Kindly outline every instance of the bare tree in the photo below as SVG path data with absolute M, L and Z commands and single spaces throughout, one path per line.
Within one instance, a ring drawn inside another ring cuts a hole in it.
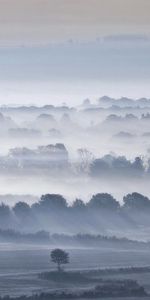
M 94 159 L 94 155 L 91 153 L 93 152 L 91 152 L 85 148 L 81 148 L 77 150 L 79 157 L 79 171 L 82 172 L 88 173 L 89 171 L 90 166 L 92 162 Z

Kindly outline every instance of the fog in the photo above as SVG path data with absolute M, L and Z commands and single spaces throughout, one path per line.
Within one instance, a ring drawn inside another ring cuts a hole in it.
M 31 205 L 44 194 L 59 194 L 64 196 L 70 205 L 77 198 L 82 199 L 86 204 L 94 193 L 111 193 L 121 204 L 124 195 L 130 193 L 137 192 L 149 197 L 150 189 L 149 185 L 150 171 L 150 145 L 149 140 L 150 132 L 149 128 L 150 118 L 150 100 L 145 98 L 135 100 L 127 98 L 115 99 L 105 96 L 94 102 L 86 99 L 77 106 L 71 108 L 65 104 L 60 106 L 49 105 L 41 106 L 0 106 L 0 137 L 2 142 L 0 152 L 0 192 L 3 202 L 12 206 L 19 200 L 19 194 L 21 200 L 24 194 L 32 196 L 24 196 L 25 202 Z M 9 198 L 8 194 L 13 196 Z
M 0 0 L 0 217 L 0 300 L 23 300 L 112 299 L 150 299 L 150 150 L 150 98 L 149 90 L 150 68 L 150 13 L 148 0 L 75 0 Z
M 107 293 L 115 287 L 124 284 L 128 290 L 135 288 L 144 295 L 149 292 L 149 287 L 143 274 L 149 274 L 149 238 L 150 222 L 149 218 L 150 210 L 150 128 L 150 99 L 146 98 L 134 99 L 125 97 L 116 99 L 108 96 L 103 96 L 94 101 L 88 98 L 83 100 L 76 106 L 70 106 L 65 103 L 55 106 L 46 104 L 42 106 L 31 105 L 25 106 L 0 106 L 0 138 L 1 142 L 0 155 L 0 259 L 1 269 L 0 273 L 1 295 L 9 294 L 15 297 L 24 294 L 29 296 L 34 293 L 38 295 L 42 292 L 52 293 L 59 292 L 65 293 L 62 287 L 72 292 L 72 288 L 74 284 L 74 293 L 79 293 L 83 290 L 94 289 L 97 281 L 107 285 Z M 57 248 L 64 249 L 70 255 L 70 265 L 60 273 L 61 281 L 58 280 L 59 272 L 54 271 L 55 267 L 49 258 L 50 250 Z M 137 282 L 131 281 L 131 275 L 138 280 Z M 86 269 L 87 278 L 82 281 Z M 125 282 L 128 277 L 131 283 Z M 111 276 L 115 276 L 114 283 Z M 92 290 L 88 293 L 96 293 Z
M 14 107 L 10 106 L 2 106 L 0 109 L 0 137 L 2 141 L 0 152 L 0 194 L 29 194 L 37 196 L 47 193 L 58 193 L 67 197 L 71 203 L 76 197 L 80 197 L 86 201 L 93 193 L 104 192 L 108 192 L 112 194 L 120 201 L 124 194 L 135 191 L 149 196 L 150 152 L 149 132 L 150 114 L 150 100 L 143 98 L 136 100 L 125 98 L 116 100 L 105 96 L 94 102 L 87 99 L 79 105 L 74 107 L 70 107 L 66 105 L 60 106 L 46 105 L 41 107 L 31 106 Z
M 144 32 L 140 33 L 131 32 L 129 35 L 126 31 L 118 32 L 118 27 L 116 33 L 104 34 L 105 35 L 97 34 L 96 38 L 94 30 L 94 37 L 90 38 L 86 41 L 82 39 L 71 36 L 65 39 L 54 42 L 49 37 L 49 41 L 43 44 L 30 42 L 26 43 L 25 41 L 19 43 L 9 42 L 4 42 L 2 36 L 0 36 L 0 104 L 35 105 L 51 104 L 60 105 L 64 102 L 74 105 L 80 104 L 83 99 L 89 97 L 94 101 L 100 96 L 106 93 L 114 97 L 121 97 L 125 95 L 132 98 L 145 97 L 149 97 L 149 81 L 150 71 L 149 62 L 150 40 L 144 29 Z M 71 34 L 72 26 L 69 31 L 67 29 L 67 36 Z M 25 10 L 25 4 L 23 7 L 19 5 L 21 10 Z M 11 29 L 10 24 L 7 24 L 7 30 Z M 62 33 L 62 21 L 61 24 L 61 30 L 58 31 Z M 89 33 L 89 29 L 85 29 L 86 33 Z M 39 33 L 36 28 L 36 31 L 39 38 Z M 122 31 L 119 24 L 119 31 Z M 45 37 L 45 30 L 42 36 Z M 97 13 L 102 13 L 100 9 Z M 20 38 L 22 40 L 23 31 Z M 8 35 L 4 33 L 4 38 Z

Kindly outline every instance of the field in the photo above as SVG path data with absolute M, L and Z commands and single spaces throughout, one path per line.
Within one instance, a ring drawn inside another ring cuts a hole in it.
M 13 296 L 18 296 L 23 294 L 30 295 L 34 293 L 49 292 L 58 289 L 70 288 L 73 290 L 77 288 L 83 289 L 87 288 L 87 284 L 83 283 L 59 283 L 49 280 L 39 279 L 38 274 L 42 272 L 55 270 L 55 266 L 50 261 L 50 249 L 46 247 L 45 248 L 29 246 L 15 246 L 6 244 L 1 247 L 0 256 L 0 296 L 8 295 Z M 104 249 L 103 250 L 97 249 L 67 249 L 70 255 L 70 263 L 67 267 L 68 270 L 86 270 L 111 268 L 126 267 L 135 267 L 150 266 L 150 251 L 130 251 L 120 251 Z M 148 293 L 150 293 L 150 272 L 140 273 L 130 273 L 124 274 L 120 272 L 115 272 L 110 274 L 102 275 L 101 278 L 109 279 L 130 279 L 137 280 L 138 283 L 143 286 Z M 95 283 L 89 283 L 88 288 L 95 286 Z

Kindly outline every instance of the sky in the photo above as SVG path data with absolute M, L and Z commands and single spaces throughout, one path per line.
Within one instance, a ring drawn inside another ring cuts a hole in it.
M 88 97 L 94 100 L 104 94 L 116 97 L 126 96 L 135 98 L 144 97 L 150 97 L 149 87 L 150 69 L 150 0 L 144 0 L 50 0 L 0 0 L 0 104 L 36 104 L 41 105 L 45 103 L 59 104 L 63 102 L 69 103 L 73 105 Z
M 0 0 L 0 40 L 1 44 L 14 44 L 18 45 L 23 44 L 27 45 L 37 43 L 37 44 L 68 39 L 93 39 L 100 35 L 127 34 L 150 34 L 150 0 L 68 0 Z

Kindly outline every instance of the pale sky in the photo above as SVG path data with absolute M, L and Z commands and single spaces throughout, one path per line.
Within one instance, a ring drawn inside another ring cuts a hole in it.
M 51 103 L 60 103 L 67 100 L 71 105 L 80 102 L 85 98 L 90 97 L 94 99 L 105 94 L 116 97 L 126 96 L 135 98 L 142 97 L 150 97 L 149 85 L 150 77 L 150 0 L 0 0 L 0 104 L 16 103 L 21 104 L 34 103 L 38 104 Z
M 73 39 L 94 39 L 99 36 L 103 35 L 124 34 L 150 34 L 150 0 L 0 0 L 0 44 L 22 44 L 24 45 L 38 43 L 48 43 L 54 41 Z

